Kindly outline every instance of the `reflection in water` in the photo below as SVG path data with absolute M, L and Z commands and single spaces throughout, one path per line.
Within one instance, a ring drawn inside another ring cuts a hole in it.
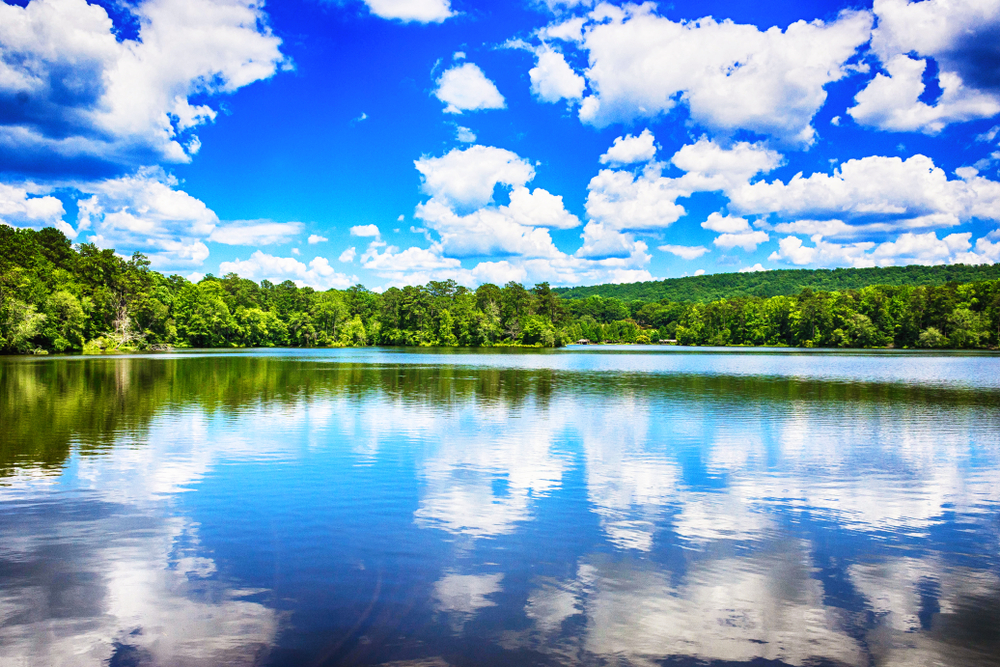
M 1000 665 L 1000 388 L 1000 358 L 954 358 L 907 356 L 914 380 L 907 383 L 895 355 L 816 357 L 815 376 L 799 357 L 654 353 L 437 354 L 305 350 L 134 358 L 0 359 L 0 665 L 433 664 L 661 664 L 668 659 L 747 663 L 761 658 L 787 664 Z

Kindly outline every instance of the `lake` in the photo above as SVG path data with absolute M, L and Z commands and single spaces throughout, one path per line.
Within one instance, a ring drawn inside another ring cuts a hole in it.
M 549 350 L 378 349 L 197 351 L 122 357 L 0 357 L 0 666 L 414 665 L 1000 665 L 1000 355 L 988 354 L 591 346 Z

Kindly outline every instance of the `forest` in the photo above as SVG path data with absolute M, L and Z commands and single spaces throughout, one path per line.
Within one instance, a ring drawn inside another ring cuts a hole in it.
M 234 274 L 217 277 L 210 275 L 195 283 L 177 275 L 166 276 L 150 268 L 149 260 L 137 252 L 128 259 L 89 243 L 75 245 L 54 227 L 37 231 L 0 225 L 0 353 L 93 353 L 176 348 L 268 347 L 401 346 L 503 346 L 556 347 L 579 341 L 645 344 L 667 342 L 688 345 L 733 345 L 815 347 L 996 349 L 1000 335 L 1000 279 L 989 279 L 928 284 L 865 285 L 857 289 L 817 290 L 806 286 L 789 295 L 744 295 L 737 289 L 711 300 L 631 299 L 597 295 L 566 299 L 544 282 L 529 288 L 512 281 L 502 287 L 485 283 L 473 291 L 450 280 L 373 292 L 359 285 L 343 290 L 319 291 L 287 281 L 278 284 L 241 278 Z M 755 275 L 767 287 L 766 277 L 778 271 Z M 918 273 L 929 267 L 904 267 Z
M 954 265 L 916 265 L 873 268 L 801 269 L 784 269 L 741 273 L 735 272 L 623 284 L 608 284 L 553 289 L 563 298 L 578 299 L 590 296 L 613 297 L 628 301 L 640 300 L 644 301 L 707 302 L 725 298 L 750 297 L 793 296 L 806 289 L 828 292 L 854 290 L 869 286 L 909 286 L 942 285 L 950 282 L 965 283 L 1000 279 L 1000 264 L 988 265 Z

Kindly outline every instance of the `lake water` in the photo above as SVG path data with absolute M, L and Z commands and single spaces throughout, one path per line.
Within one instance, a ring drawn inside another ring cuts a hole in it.
M 1000 359 L 998 355 L 609 347 L 530 351 L 357 349 L 191 352 L 129 357 L 0 358 L 0 666 L 420 665 L 1000 665 Z

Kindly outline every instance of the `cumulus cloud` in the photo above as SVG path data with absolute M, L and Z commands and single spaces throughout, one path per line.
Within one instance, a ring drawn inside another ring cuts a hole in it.
M 723 216 L 717 212 L 713 212 L 705 222 L 701 223 L 702 228 L 721 233 L 737 233 L 750 231 L 750 225 L 744 218 L 736 216 Z
M 736 216 L 723 216 L 717 212 L 711 214 L 705 222 L 701 223 L 701 227 L 720 233 L 712 242 L 719 248 L 728 249 L 739 247 L 748 252 L 754 251 L 759 244 L 769 241 L 771 237 L 765 232 L 752 230 L 749 223 L 744 218 Z
M 1000 112 L 1000 96 L 985 93 L 966 87 L 957 73 L 940 71 L 938 77 L 942 93 L 939 99 L 932 105 L 919 100 L 926 87 L 922 80 L 927 64 L 926 60 L 913 58 L 900 53 L 884 64 L 887 75 L 879 73 L 855 98 L 856 105 L 847 111 L 858 124 L 894 131 L 919 131 L 929 134 L 937 134 L 949 124 L 994 116 Z
M 691 192 L 700 191 L 720 191 L 728 193 L 745 184 L 758 174 L 770 172 L 782 164 L 783 158 L 781 154 L 759 143 L 737 142 L 728 147 L 703 137 L 694 143 L 685 145 L 672 156 L 671 163 L 686 172 L 683 178 L 683 187 Z
M 505 107 L 505 100 L 493 82 L 487 78 L 480 68 L 472 63 L 466 63 L 446 70 L 437 81 L 437 87 L 433 95 L 446 104 L 445 113 L 460 114 L 464 111 L 471 111 L 489 109 L 500 109 Z
M 535 177 L 534 169 L 528 161 L 508 150 L 476 144 L 466 149 L 455 149 L 440 157 L 424 157 L 414 162 L 422 178 L 422 188 L 425 193 L 450 206 L 470 208 L 479 208 L 491 201 L 495 186 L 499 183 L 515 188 L 523 186 Z
M 996 66 L 1000 53 L 1000 0 L 927 0 L 920 2 L 901 0 L 876 0 L 873 9 L 879 24 L 872 33 L 871 47 L 887 73 L 878 74 L 856 98 L 857 105 L 848 111 L 857 122 L 884 130 L 915 131 L 935 134 L 951 123 L 991 117 L 1000 112 L 1000 75 Z M 939 66 L 938 82 L 943 94 L 931 105 L 919 99 L 925 88 L 921 78 L 931 57 Z
M 766 268 L 760 263 L 756 263 L 756 264 L 739 269 L 738 273 L 743 273 L 760 272 L 766 271 L 770 270 Z
M 314 244 L 326 242 L 330 239 L 317 234 L 311 234 L 306 241 L 310 244 Z
M 356 248 L 352 246 L 346 249 L 342 252 L 338 258 L 338 261 L 345 263 L 353 262 L 357 254 Z
M 308 265 L 292 257 L 277 257 L 257 250 L 246 260 L 240 260 L 221 262 L 219 268 L 219 274 L 236 273 L 242 277 L 257 280 L 267 279 L 273 283 L 279 283 L 290 279 L 299 286 L 307 286 L 323 290 L 332 288 L 344 289 L 357 282 L 357 276 L 348 276 L 334 270 L 326 258 L 317 257 L 310 261 Z
M 551 257 L 559 254 L 547 228 L 567 229 L 580 226 L 579 219 L 564 209 L 562 197 L 538 188 L 532 190 L 519 184 L 510 192 L 510 204 L 499 206 L 488 206 L 488 197 L 513 161 L 516 178 L 508 179 L 516 183 L 522 180 L 518 165 L 527 165 L 514 154 L 503 150 L 504 156 L 490 151 L 476 151 L 474 146 L 463 155 L 454 151 L 433 164 L 424 164 L 424 172 L 434 196 L 428 201 L 417 206 L 415 215 L 440 236 L 439 249 L 450 257 L 496 256 Z M 478 184 L 467 181 L 458 183 L 442 178 L 468 159 L 469 155 L 495 156 L 494 169 L 484 169 L 479 172 L 482 181 Z M 481 207 L 466 214 L 456 212 L 453 201 L 471 201 L 479 202 Z
M 535 97 L 546 102 L 555 103 L 562 99 L 575 100 L 581 99 L 586 86 L 584 77 L 576 73 L 567 63 L 563 54 L 550 48 L 543 47 L 536 52 L 537 62 L 536 66 L 529 70 L 529 78 L 531 82 L 531 91 Z
M 602 165 L 610 163 L 622 165 L 649 161 L 654 157 L 657 149 L 654 143 L 654 135 L 646 128 L 639 136 L 626 135 L 615 139 L 611 148 L 598 159 Z
M 78 233 L 89 232 L 89 240 L 101 247 L 114 247 L 120 251 L 137 250 L 145 252 L 155 268 L 175 268 L 200 265 L 210 253 L 203 241 L 211 236 L 219 221 L 215 213 L 198 199 L 176 188 L 178 181 L 158 168 L 141 170 L 134 175 L 79 185 L 80 192 L 90 193 L 89 197 L 78 201 Z
M 807 218 L 813 221 L 829 220 L 832 229 L 844 231 L 844 222 L 883 231 L 953 226 L 974 217 L 1000 221 L 1000 184 L 978 176 L 975 169 L 962 170 L 963 178 L 951 179 L 926 156 L 916 155 L 904 160 L 897 157 L 872 156 L 845 162 L 831 174 L 815 173 L 805 178 L 800 173 L 786 183 L 779 180 L 746 184 L 730 191 L 730 208 L 742 213 L 775 213 L 786 218 Z
M 671 111 L 679 102 L 687 106 L 692 120 L 710 130 L 723 133 L 748 130 L 769 136 L 783 143 L 800 147 L 812 145 L 816 136 L 810 121 L 826 100 L 825 86 L 848 75 L 850 68 L 845 64 L 869 38 L 872 16 L 866 11 L 844 11 L 830 23 L 797 21 L 783 30 L 776 27 L 761 32 L 756 26 L 706 18 L 679 23 L 655 14 L 653 3 L 616 7 L 602 3 L 590 15 L 580 45 L 591 63 L 585 75 L 593 94 L 583 99 L 579 119 L 597 127 L 655 117 Z
M 272 245 L 286 242 L 302 233 L 304 226 L 302 222 L 288 222 L 282 223 L 269 220 L 244 220 L 226 222 L 216 226 L 207 239 L 229 245 Z
M 424 157 L 414 163 L 423 178 L 422 189 L 430 198 L 416 207 L 414 216 L 427 225 L 411 231 L 424 233 L 431 247 L 400 250 L 390 246 L 380 250 L 372 245 L 361 257 L 362 265 L 395 285 L 420 284 L 430 280 L 452 279 L 469 286 L 484 282 L 547 281 L 558 284 L 577 284 L 583 281 L 616 282 L 652 279 L 643 266 L 650 260 L 645 242 L 622 239 L 615 229 L 599 239 L 601 224 L 592 222 L 584 229 L 585 248 L 615 243 L 615 251 L 591 258 L 585 251 L 570 256 L 556 248 L 549 230 L 577 228 L 582 222 L 565 208 L 562 197 L 541 189 L 526 186 L 536 175 L 531 162 L 508 150 L 484 146 L 474 146 L 464 149 L 455 149 L 440 157 Z M 502 185 L 509 189 L 509 203 L 499 205 L 493 201 L 494 189 Z M 472 268 L 462 267 L 462 259 L 480 258 Z
M 441 255 L 442 247 L 435 245 L 428 249 L 412 247 L 402 251 L 388 247 L 383 253 L 373 252 L 366 254 L 372 262 L 365 266 L 387 280 L 389 285 L 397 286 L 426 284 L 430 280 L 452 279 L 460 284 L 472 287 L 487 282 L 501 285 L 511 280 L 529 284 L 545 281 L 555 284 L 581 284 L 620 283 L 653 280 L 653 276 L 641 266 L 649 261 L 649 256 L 644 254 L 645 245 L 639 242 L 639 248 L 634 256 L 619 258 L 605 258 L 597 260 L 567 255 L 558 251 L 553 257 L 539 258 L 512 257 L 506 259 L 480 261 L 470 268 L 463 268 L 459 259 Z
M 687 213 L 676 200 L 701 191 L 730 191 L 746 184 L 753 177 L 763 171 L 769 171 L 781 163 L 781 155 L 756 143 L 738 142 L 727 148 L 703 137 L 695 143 L 684 146 L 671 158 L 671 163 L 687 173 L 675 178 L 661 175 L 666 164 L 651 162 L 638 174 L 623 170 L 603 169 L 589 182 L 586 209 L 590 221 L 584 231 L 584 245 L 577 255 L 597 258 L 601 252 L 608 252 L 610 257 L 632 255 L 634 239 L 622 232 L 650 232 L 667 228 Z M 753 231 L 751 236 L 732 240 L 742 247 L 748 246 L 755 240 L 759 243 L 767 235 Z M 630 147 L 624 140 L 619 146 Z
M 382 18 L 398 20 L 405 22 L 430 23 L 440 23 L 456 14 L 451 8 L 449 0 L 364 0 L 371 13 Z
M 646 231 L 666 228 L 685 214 L 685 209 L 674 201 L 681 196 L 688 196 L 690 192 L 682 187 L 676 179 L 661 176 L 661 164 L 651 164 L 639 174 L 613 170 L 603 169 L 588 184 L 588 195 L 585 206 L 588 215 L 592 221 L 602 224 L 606 229 L 620 231 Z
M 1000 244 L 991 243 L 987 238 L 980 238 L 972 249 L 971 232 L 950 234 L 940 239 L 935 232 L 916 233 L 906 232 L 893 239 L 879 243 L 871 241 L 844 244 L 827 241 L 817 234 L 811 238 L 813 245 L 808 247 L 801 239 L 793 236 L 785 237 L 779 241 L 779 249 L 770 255 L 769 260 L 780 261 L 796 265 L 841 266 L 867 267 L 918 264 L 924 265 L 954 263 L 976 264 L 991 263 L 1000 260 Z
M 571 42 L 578 42 L 583 40 L 583 30 L 587 20 L 585 17 L 573 17 L 558 23 L 548 25 L 538 31 L 539 38 L 550 40 L 555 40 Z
M 0 106 L 7 110 L 0 121 L 0 158 L 7 166 L 23 170 L 70 173 L 100 165 L 116 168 L 158 162 L 187 162 L 201 145 L 191 130 L 216 118 L 216 110 L 204 103 L 192 104 L 190 99 L 234 92 L 252 82 L 267 78 L 287 63 L 279 49 L 281 40 L 272 34 L 260 4 L 247 0 L 151 0 L 127 6 L 139 28 L 137 39 L 118 39 L 114 24 L 102 7 L 79 0 L 33 0 L 25 6 L 0 4 Z
M 760 231 L 748 231 L 737 233 L 722 233 L 713 240 L 713 244 L 720 248 L 727 249 L 731 249 L 737 247 L 741 248 L 747 252 L 753 252 L 759 244 L 764 243 L 770 240 L 769 236 L 766 232 Z
M 709 252 L 709 249 L 703 246 L 694 246 L 672 245 L 667 244 L 658 246 L 659 250 L 669 253 L 686 260 L 693 260 Z
M 377 226 L 373 224 L 364 225 L 353 226 L 349 229 L 352 236 L 365 237 L 380 237 L 380 232 Z
M 460 215 L 441 202 L 433 199 L 418 206 L 415 215 L 426 222 L 427 226 L 439 234 L 441 249 L 452 257 L 494 256 L 515 255 L 534 257 L 551 257 L 558 253 L 547 229 L 532 225 L 533 215 L 539 215 L 548 221 L 561 223 L 568 213 L 549 209 L 551 202 L 543 202 L 539 210 L 534 208 L 542 197 L 524 195 L 525 204 L 517 205 L 513 200 L 510 206 L 484 207 L 466 215 Z M 549 198 L 553 198 L 549 193 L 536 189 L 535 193 L 543 193 Z
M 31 196 L 26 188 L 0 183 L 0 222 L 15 227 L 27 227 L 38 229 L 48 226 L 56 227 L 71 238 L 75 238 L 77 234 L 73 228 L 63 221 L 65 210 L 61 201 L 55 197 L 47 195 L 43 196 Z

